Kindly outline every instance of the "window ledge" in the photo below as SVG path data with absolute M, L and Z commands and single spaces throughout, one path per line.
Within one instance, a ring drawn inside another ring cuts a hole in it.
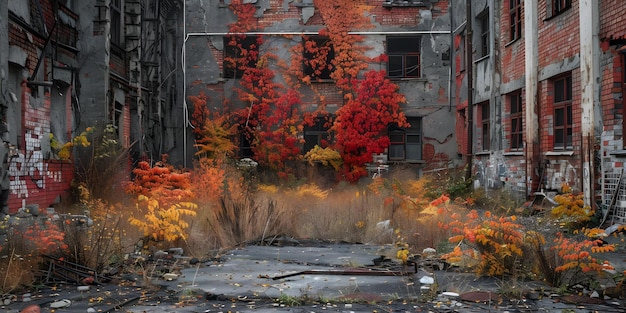
M 525 154 L 521 151 L 508 151 L 510 152 L 506 152 L 502 155 L 507 156 L 522 156 Z
M 427 79 L 422 77 L 387 77 L 389 80 L 394 81 L 427 81 Z
M 490 55 L 491 54 L 487 54 L 487 55 L 481 57 L 475 60 L 474 63 L 478 63 L 484 60 L 489 59 Z
M 549 151 L 545 153 L 545 156 L 572 156 L 574 153 L 574 151 L 569 150 L 565 151 L 565 150 L 563 151 Z
M 320 83 L 333 83 L 336 82 L 332 79 L 323 79 L 311 78 L 310 82 L 311 84 Z
M 387 163 L 390 164 L 424 164 L 427 162 L 424 160 L 388 160 Z
M 387 0 L 383 3 L 383 7 L 425 7 L 427 6 L 423 1 L 409 0 Z
M 483 156 L 490 155 L 491 153 L 491 151 L 482 151 L 474 153 L 474 155 L 479 156 Z
M 513 44 L 521 39 L 521 35 L 520 37 L 518 37 L 512 40 L 505 44 L 505 47 L 507 47 Z
M 626 157 L 626 150 L 622 150 L 624 149 L 620 150 L 614 150 L 609 152 L 609 155 L 612 155 L 618 157 Z

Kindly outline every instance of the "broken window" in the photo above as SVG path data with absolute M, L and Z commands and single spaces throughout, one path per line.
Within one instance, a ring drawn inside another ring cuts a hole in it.
M 421 40 L 420 36 L 387 36 L 387 53 L 388 57 L 387 70 L 388 77 L 393 78 L 416 78 L 420 77 L 420 54 Z
M 511 130 L 510 139 L 510 150 L 521 150 L 523 147 L 523 118 L 522 95 L 520 90 L 514 92 L 509 95 L 510 113 Z
M 572 114 L 572 80 L 571 75 L 566 75 L 553 80 L 554 98 L 554 127 L 553 131 L 554 137 L 554 148 L 560 150 L 572 148 L 572 140 L 573 130 L 572 125 L 573 121 Z
M 388 149 L 388 159 L 391 161 L 416 161 L 422 159 L 422 117 L 407 117 L 407 122 L 411 125 L 407 128 L 401 128 L 394 124 L 389 127 L 388 134 L 390 141 L 390 145 Z
M 331 74 L 333 70 L 332 60 L 335 58 L 334 50 L 331 42 L 329 38 L 324 36 L 310 36 L 306 38 L 303 38 L 304 50 L 304 74 L 312 78 L 326 80 L 331 78 Z
M 487 101 L 480 104 L 479 106 L 481 114 L 480 119 L 482 134 L 482 150 L 487 152 L 490 148 L 490 105 L 488 101 Z
M 510 27 L 510 40 L 513 41 L 521 38 L 522 26 L 522 16 L 521 12 L 522 12 L 521 0 L 509 0 L 509 5 Z
M 478 22 L 480 37 L 480 44 L 478 52 L 479 52 L 479 57 L 484 57 L 489 55 L 490 49 L 490 42 L 489 40 L 490 34 L 489 11 L 490 10 L 486 9 L 483 13 L 479 14 L 477 18 Z
M 234 36 L 224 36 L 223 76 L 225 78 L 241 78 L 247 67 L 248 68 L 255 68 L 258 58 L 260 36 L 232 35 Z

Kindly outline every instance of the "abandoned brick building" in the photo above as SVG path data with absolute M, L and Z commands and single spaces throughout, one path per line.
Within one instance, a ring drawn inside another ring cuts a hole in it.
M 449 168 L 462 168 L 469 162 L 475 188 L 504 190 L 524 199 L 539 193 L 555 192 L 565 183 L 584 193 L 586 202 L 608 207 L 614 198 L 615 216 L 626 220 L 626 184 L 622 183 L 623 162 L 626 155 L 624 130 L 624 107 L 626 22 L 620 14 L 626 7 L 622 0 L 594 1 L 562 0 L 449 0 L 354 0 L 355 7 L 363 8 L 370 25 L 350 32 L 362 37 L 369 57 L 387 56 L 386 61 L 369 64 L 370 68 L 385 70 L 407 99 L 403 107 L 411 128 L 390 130 L 391 145 L 385 154 L 373 156 L 374 161 L 420 173 Z M 171 163 L 190 167 L 195 151 L 191 130 L 189 97 L 205 93 L 212 108 L 228 103 L 246 106 L 235 93 L 241 78 L 227 66 L 229 26 L 238 20 L 229 0 L 34 0 L 0 2 L 0 42 L 9 43 L 0 46 L 0 98 L 11 144 L 17 146 L 18 156 L 10 160 L 11 210 L 34 203 L 45 207 L 60 200 L 72 179 L 73 167 L 51 154 L 50 135 L 65 143 L 89 127 L 114 126 L 119 144 L 131 150 L 131 162 L 141 159 L 158 160 L 162 154 L 169 154 Z M 286 62 L 292 58 L 287 51 L 308 36 L 322 43 L 324 23 L 315 0 L 242 0 L 254 6 L 254 24 L 246 32 L 246 37 L 264 36 L 259 52 L 270 51 Z M 330 115 L 345 102 L 328 76 L 301 87 L 304 110 L 314 111 L 322 104 Z M 314 127 L 302 130 L 303 152 L 316 144 L 327 130 Z M 240 141 L 240 156 L 247 151 L 245 139 Z
M 454 54 L 459 66 L 455 67 L 455 105 L 461 153 L 472 155 L 476 188 L 512 190 L 524 197 L 559 191 L 564 183 L 585 194 L 585 203 L 608 209 L 613 198 L 612 214 L 623 222 L 626 218 L 626 194 L 622 176 L 625 153 L 626 138 L 623 134 L 626 84 L 624 44 L 626 37 L 626 21 L 621 13 L 626 7 L 624 1 L 582 1 L 572 0 L 506 1 L 482 0 L 468 2 L 452 1 L 464 11 L 454 16 Z M 470 43 L 466 38 L 467 33 L 473 34 Z M 468 84 L 468 72 L 472 78 Z

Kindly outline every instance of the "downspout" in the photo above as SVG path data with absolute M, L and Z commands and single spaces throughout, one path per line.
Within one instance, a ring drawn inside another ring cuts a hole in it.
M 188 108 L 187 99 L 186 92 L 187 94 L 186 71 L 186 44 L 188 37 L 186 30 L 186 1 L 182 1 L 183 3 L 183 37 L 184 39 L 182 45 L 181 57 L 183 78 L 182 77 L 183 83 L 183 116 L 184 120 L 183 133 L 183 167 L 187 168 L 187 137 L 186 130 L 189 123 L 187 113 L 188 115 Z
M 449 66 L 448 95 L 449 108 L 449 112 L 452 112 L 453 101 L 452 98 L 452 87 L 454 84 L 453 77 L 453 73 L 454 73 L 453 69 L 455 65 L 454 62 L 455 58 L 453 56 L 454 39 L 454 35 L 455 35 L 453 31 L 454 27 L 454 21 L 453 6 L 451 0 L 449 3 L 450 29 L 450 37 L 449 56 L 450 60 Z
M 473 79 L 473 61 L 472 54 L 473 46 L 472 41 L 473 35 L 472 18 L 472 9 L 471 0 L 466 0 L 466 44 L 467 48 L 465 52 L 466 62 L 467 88 L 467 115 L 468 119 L 467 136 L 467 166 L 466 179 L 471 179 L 473 172 L 473 122 Z

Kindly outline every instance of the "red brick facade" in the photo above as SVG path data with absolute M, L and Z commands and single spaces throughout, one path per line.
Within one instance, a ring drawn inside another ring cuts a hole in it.
M 509 1 L 499 2 L 492 15 L 498 20 L 490 25 L 497 26 L 494 45 L 497 52 L 489 56 L 490 68 L 502 78 L 498 85 L 486 86 L 479 81 L 472 87 L 481 90 L 488 87 L 492 92 L 490 100 L 494 102 L 491 108 L 499 111 L 490 117 L 501 117 L 501 127 L 492 128 L 492 134 L 500 139 L 501 145 L 474 157 L 475 174 L 480 185 L 486 188 L 507 188 L 520 191 L 525 198 L 542 189 L 558 191 L 564 183 L 572 187 L 577 191 L 584 190 L 585 155 L 592 155 L 589 166 L 594 173 L 591 184 L 594 188 L 592 198 L 599 202 L 605 200 L 607 194 L 613 193 L 611 179 L 620 172 L 626 159 L 624 135 L 626 110 L 624 105 L 626 76 L 623 71 L 626 48 L 626 19 L 623 14 L 626 7 L 626 2 L 618 0 L 583 3 L 573 0 L 570 7 L 555 14 L 548 14 L 551 0 L 539 0 L 536 4 L 536 34 L 523 26 L 521 37 L 512 39 Z M 555 113 L 555 81 L 567 76 L 571 77 L 571 127 L 572 131 L 571 144 L 565 147 L 556 146 L 557 121 L 564 119 Z M 512 149 L 511 95 L 521 91 L 524 135 L 524 149 Z M 593 29 L 600 42 L 581 42 L 581 27 L 593 27 L 591 20 L 580 26 L 580 20 L 590 17 L 578 8 L 587 4 L 598 11 L 599 28 Z M 593 94 L 593 103 L 583 103 L 583 75 L 590 70 L 581 66 L 587 56 L 592 56 L 594 71 L 599 77 L 590 80 L 598 85 Z M 475 99 L 474 108 L 474 147 L 479 146 L 481 122 Z M 528 136 L 534 132 L 528 129 L 528 116 L 537 118 L 537 134 L 536 143 L 530 142 Z M 535 44 L 537 53 L 536 68 L 527 69 L 527 48 L 534 50 Z M 456 90 L 463 90 L 466 80 L 460 65 L 457 69 Z M 584 139 L 583 126 L 586 121 L 593 121 L 593 139 Z M 534 9 L 533 3 L 520 1 L 522 8 L 522 21 L 526 23 L 526 9 Z M 537 83 L 536 95 L 528 95 L 526 84 L 530 81 Z M 457 111 L 463 112 L 465 95 L 461 94 L 457 104 Z M 456 50 L 457 65 L 462 63 L 462 48 L 459 44 Z M 592 108 L 591 116 L 583 116 L 583 107 Z M 462 134 L 458 134 L 459 144 L 467 150 Z M 454 36 L 457 42 L 461 41 L 462 32 Z M 462 127 L 456 127 L 460 131 L 468 131 Z M 530 106 L 536 98 L 536 105 Z

